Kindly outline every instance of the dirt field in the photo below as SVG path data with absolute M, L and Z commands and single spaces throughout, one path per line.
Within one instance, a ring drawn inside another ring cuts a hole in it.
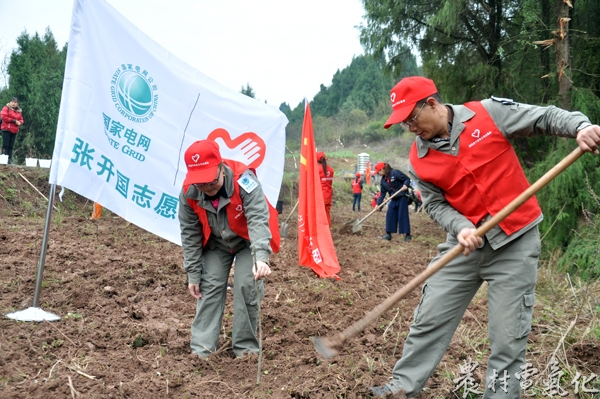
M 359 234 L 344 233 L 343 224 L 358 217 L 348 202 L 334 204 L 332 212 L 332 234 L 341 266 L 340 281 L 319 279 L 310 269 L 297 265 L 296 223 L 290 223 L 289 235 L 279 254 L 271 256 L 273 273 L 266 281 L 262 313 L 263 356 L 259 375 L 258 357 L 234 358 L 231 349 L 232 302 L 229 297 L 218 352 L 205 361 L 189 353 L 190 324 L 196 307 L 188 292 L 180 248 L 106 212 L 99 221 L 88 220 L 92 204 L 70 193 L 71 203 L 57 205 L 61 211 L 53 213 L 39 307 L 62 317 L 59 322 L 18 322 L 4 318 L 0 323 L 0 397 L 5 398 L 318 398 L 367 398 L 367 386 L 385 384 L 400 353 L 421 293 L 416 290 L 345 345 L 339 356 L 326 360 L 318 356 L 309 337 L 329 335 L 344 330 L 425 269 L 446 234 L 424 214 L 411 214 L 414 240 L 405 244 L 398 236 L 389 242 L 375 238 L 383 232 L 385 212 L 373 214 Z M 24 174 L 44 195 L 48 194 L 47 174 L 29 172 L 24 168 L 0 166 L 0 312 L 5 313 L 26 309 L 32 302 L 47 204 L 18 173 Z M 461 393 L 452 394 L 461 366 L 469 356 L 480 364 L 473 377 L 485 385 L 487 303 L 485 293 L 480 292 L 469 308 L 447 353 L 420 398 L 463 397 Z M 584 375 L 600 374 L 600 347 L 589 335 L 580 342 L 566 341 L 565 358 Z M 549 357 L 544 345 L 548 339 L 554 348 L 563 331 L 554 327 L 539 303 L 528 358 L 540 368 Z M 584 327 L 589 320 L 582 317 L 575 323 Z M 564 385 L 571 398 L 575 388 Z M 292 207 L 285 207 L 281 219 L 285 218 Z M 364 198 L 362 217 L 369 205 Z

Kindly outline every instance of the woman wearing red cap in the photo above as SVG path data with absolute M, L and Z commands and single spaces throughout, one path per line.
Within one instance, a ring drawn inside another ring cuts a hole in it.
M 410 185 L 410 179 L 403 173 L 399 170 L 393 169 L 388 163 L 380 162 L 375 165 L 374 169 L 375 173 L 381 176 L 380 190 L 381 194 L 376 201 L 379 206 L 384 200 L 387 194 L 395 196 L 389 201 L 386 216 L 386 234 L 378 237 L 390 241 L 393 233 L 405 234 L 404 242 L 412 240 L 411 233 L 408 206 L 407 190 Z
M 206 357 L 217 350 L 227 290 L 227 282 L 233 261 L 235 260 L 233 301 L 234 315 L 231 339 L 234 353 L 238 358 L 247 353 L 259 353 L 259 343 L 256 336 L 258 321 L 259 304 L 263 297 L 264 289 L 262 278 L 272 273 L 268 263 L 270 253 L 279 251 L 279 235 L 276 210 L 268 204 L 254 171 L 242 163 L 221 158 L 218 145 L 211 140 L 198 140 L 186 150 L 185 157 L 187 172 L 179 199 L 179 216 L 185 269 L 188 275 L 188 287 L 191 294 L 197 301 L 196 315 L 192 324 L 191 350 L 200 357 Z
M 352 180 L 353 197 L 353 201 L 352 210 L 354 213 L 355 209 L 355 205 L 357 205 L 357 209 L 359 213 L 360 211 L 361 201 L 363 185 L 361 177 L 361 174 L 357 171 L 355 179 Z
M 332 184 L 334 174 L 334 170 L 327 163 L 326 155 L 322 152 L 317 152 L 316 154 L 317 162 L 321 165 L 316 168 L 320 171 L 319 172 L 325 207 L 325 209 L 329 225 L 331 226 L 330 209 L 331 211 L 333 190 Z

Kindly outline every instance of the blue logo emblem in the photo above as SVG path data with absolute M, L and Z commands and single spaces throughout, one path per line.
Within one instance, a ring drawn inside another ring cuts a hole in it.
M 150 111 L 152 103 L 152 91 L 150 86 L 146 80 L 138 73 L 131 71 L 126 71 L 119 77 L 117 85 L 118 95 L 118 99 L 121 105 L 126 111 L 139 117 L 143 117 Z
M 158 101 L 157 87 L 153 82 L 153 78 L 149 76 L 149 73 L 138 66 L 134 66 L 131 64 L 123 64 L 121 68 L 114 73 L 111 82 L 111 96 L 119 113 L 131 121 L 139 123 L 144 123 L 154 116 L 157 109 Z

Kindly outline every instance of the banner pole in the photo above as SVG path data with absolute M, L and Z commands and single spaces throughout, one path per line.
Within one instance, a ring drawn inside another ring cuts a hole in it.
M 60 317 L 51 313 L 44 311 L 38 307 L 39 301 L 39 295 L 41 290 L 45 260 L 48 238 L 50 223 L 56 187 L 56 184 L 51 184 L 43 236 L 40 255 L 36 277 L 36 282 L 33 302 L 31 307 L 25 310 L 4 315 L 8 318 L 20 321 L 53 321 L 60 320 Z
M 41 289 L 43 273 L 44 269 L 47 245 L 52 211 L 54 200 L 56 186 L 55 184 L 51 184 L 49 197 L 44 230 L 43 234 L 42 243 L 39 262 L 38 265 L 36 277 L 36 283 L 33 302 L 32 307 L 38 307 L 39 300 L 39 296 Z

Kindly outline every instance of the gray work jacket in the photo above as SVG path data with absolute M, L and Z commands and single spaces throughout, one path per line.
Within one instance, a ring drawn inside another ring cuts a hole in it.
M 254 174 L 249 170 L 249 174 L 259 185 L 248 194 L 240 185 L 239 190 L 248 224 L 249 241 L 237 235 L 230 229 L 225 206 L 229 203 L 234 191 L 234 178 L 232 169 L 223 164 L 225 170 L 224 185 L 228 198 L 221 197 L 216 210 L 202 192 L 192 185 L 189 188 L 187 193 L 181 192 L 179 198 L 179 216 L 184 262 L 184 268 L 188 274 L 188 284 L 199 284 L 203 264 L 202 251 L 203 234 L 200 222 L 192 207 L 188 204 L 187 198 L 198 201 L 199 205 L 206 210 L 208 221 L 211 228 L 211 236 L 206 244 L 210 248 L 217 247 L 234 253 L 247 246 L 256 249 L 256 260 L 268 263 L 269 256 L 272 251 L 270 246 L 271 232 L 269 228 L 269 209 L 260 183 Z
M 577 128 L 583 123 L 589 123 L 589 119 L 583 114 L 579 112 L 569 112 L 554 106 L 543 107 L 513 102 L 512 100 L 493 98 L 482 100 L 482 104 L 488 112 L 498 128 L 506 138 L 529 137 L 545 135 L 575 138 L 577 134 Z M 439 224 L 446 231 L 454 237 L 464 228 L 476 228 L 471 222 L 448 203 L 439 187 L 421 180 L 409 162 L 408 169 L 410 176 L 416 183 L 421 192 L 424 208 L 428 215 Z M 472 118 L 474 112 L 462 105 L 445 104 L 453 110 L 453 120 L 450 141 L 436 143 L 416 137 L 417 154 L 419 158 L 424 157 L 430 148 L 452 155 L 458 155 L 460 136 L 465 127 L 464 122 Z M 485 235 L 493 249 L 497 249 L 520 236 L 543 220 L 542 214 L 535 221 L 509 236 L 497 225 Z

